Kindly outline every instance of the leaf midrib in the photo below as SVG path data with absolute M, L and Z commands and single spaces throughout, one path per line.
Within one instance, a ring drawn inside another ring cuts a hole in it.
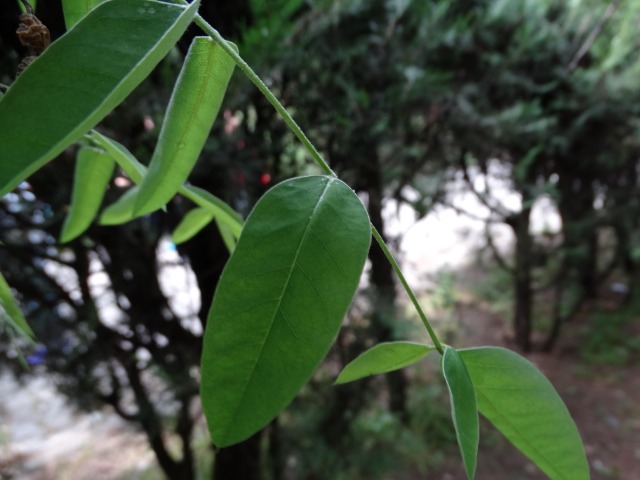
M 293 271 L 294 271 L 301 248 L 307 235 L 311 230 L 310 226 L 314 218 L 323 199 L 334 181 L 333 179 L 327 177 L 327 182 L 315 205 L 313 210 L 306 224 L 304 231 L 296 248 L 295 253 L 291 258 L 293 259 L 279 299 L 273 314 L 270 320 L 269 328 L 260 346 L 259 352 L 255 357 L 251 371 L 247 378 L 243 391 L 239 398 L 230 420 L 227 424 L 223 438 L 227 438 L 230 427 L 235 423 L 239 411 L 246 398 L 246 393 L 251 383 L 254 376 L 255 370 L 271 335 L 276 318 L 281 306 L 284 295 L 288 288 Z

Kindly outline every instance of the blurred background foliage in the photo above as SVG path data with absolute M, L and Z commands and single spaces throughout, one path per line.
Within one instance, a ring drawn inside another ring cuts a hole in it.
M 238 44 L 240 51 L 292 113 L 338 174 L 360 194 L 378 231 L 386 232 L 382 208 L 389 198 L 412 207 L 418 220 L 439 205 L 451 206 L 460 178 L 474 197 L 489 209 L 485 242 L 491 258 L 492 280 L 483 284 L 484 296 L 502 304 L 501 313 L 509 318 L 514 345 L 524 351 L 551 350 L 579 312 L 594 312 L 582 350 L 586 357 L 614 363 L 626 362 L 639 343 L 621 333 L 638 313 L 631 299 L 637 288 L 640 257 L 638 174 L 640 100 L 637 26 L 640 14 L 638 2 L 519 0 L 248 0 L 203 2 L 201 13 L 224 35 Z M 411 320 L 396 299 L 396 285 L 390 267 L 376 246 L 371 249 L 367 284 L 359 295 L 325 365 L 291 407 L 262 432 L 242 444 L 219 452 L 213 468 L 202 461 L 198 381 L 201 334 L 215 286 L 228 255 L 214 224 L 175 250 L 167 236 L 192 205 L 178 197 L 163 211 L 118 227 L 93 226 L 84 236 L 64 246 L 57 242 L 71 191 L 75 150 L 70 149 L 0 201 L 0 269 L 14 289 L 40 344 L 34 349 L 4 335 L 0 348 L 3 368 L 13 368 L 16 374 L 52 373 L 61 391 L 82 408 L 110 405 L 117 414 L 143 430 L 167 478 L 383 478 L 390 472 L 424 472 L 454 441 L 440 389 L 425 367 L 335 388 L 330 385 L 339 368 L 371 344 L 411 334 Z M 267 187 L 290 176 L 319 172 L 263 97 L 237 73 L 203 154 L 189 181 L 226 200 L 244 216 Z M 136 91 L 102 123 L 101 129 L 128 147 L 145 164 L 150 159 L 175 78 L 193 30 Z M 10 3 L 0 20 L 0 82 L 10 86 L 23 52 L 15 36 L 18 8 Z M 531 210 L 540 198 L 551 200 L 561 219 L 560 231 L 533 232 Z M 520 200 L 516 209 L 473 178 L 495 168 Z M 56 39 L 64 31 L 59 1 L 38 2 L 38 14 Z M 493 233 L 502 224 L 514 234 L 513 250 L 505 252 L 495 247 Z M 126 190 L 126 179 L 117 173 L 104 201 L 109 205 Z M 181 304 L 164 275 L 197 293 Z M 612 306 L 606 288 L 614 280 L 623 287 L 619 301 Z M 32 372 L 23 372 L 15 358 L 24 353 Z M 604 290 L 607 302 L 605 311 L 598 304 Z M 447 289 L 447 309 L 455 302 Z

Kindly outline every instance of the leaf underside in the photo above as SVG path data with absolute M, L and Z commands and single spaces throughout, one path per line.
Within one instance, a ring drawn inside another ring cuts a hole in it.
M 432 346 L 411 342 L 396 341 L 398 342 L 385 342 L 378 344 L 361 354 L 347 365 L 344 368 L 336 380 L 334 384 L 341 384 L 353 381 L 369 376 L 389 372 L 403 368 L 420 360 L 436 349 Z
M 231 445 L 249 437 L 263 427 L 289 403 L 311 375 L 328 350 L 337 333 L 357 287 L 370 244 L 371 232 L 367 213 L 355 193 L 339 179 L 323 176 L 311 176 L 285 181 L 268 191 L 258 203 L 247 220 L 237 246 L 220 279 L 209 316 L 204 341 L 201 388 L 203 407 L 214 443 L 220 447 Z
M 548 379 L 530 362 L 514 352 L 493 346 L 459 350 L 476 390 L 479 411 L 513 444 L 553 480 L 585 480 L 590 478 L 589 467 L 580 435 L 575 424 L 562 400 Z
M 442 359 L 442 369 L 450 394 L 452 415 L 459 447 L 461 452 L 468 480 L 473 479 L 476 467 L 479 438 L 479 424 L 477 403 L 473 385 L 464 361 L 458 351 L 447 346 Z

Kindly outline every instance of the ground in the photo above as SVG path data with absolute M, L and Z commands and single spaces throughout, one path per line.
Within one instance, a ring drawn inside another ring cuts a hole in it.
M 14 413 L 22 411 L 25 418 L 12 420 L 24 422 L 22 433 L 13 444 L 5 439 L 0 456 L 0 479 L 47 480 L 90 478 L 94 480 L 131 480 L 141 478 L 141 474 L 153 461 L 144 438 L 105 412 L 99 412 L 89 416 L 72 414 L 59 404 L 60 400 L 49 396 L 45 383 L 32 385 L 21 395 L 6 396 L 8 384 L 5 377 L 2 395 L 5 414 L 8 406 Z M 550 354 L 534 353 L 526 356 L 547 375 L 565 401 L 579 428 L 585 443 L 594 480 L 636 480 L 640 471 L 640 412 L 637 401 L 640 390 L 640 377 L 634 362 L 621 366 L 595 365 L 586 364 L 578 354 L 575 336 L 567 329 L 568 336 L 562 338 L 556 350 Z M 477 476 L 477 480 L 530 480 L 547 478 L 487 424 L 483 424 Z M 510 348 L 508 325 L 485 304 L 473 302 L 458 306 L 457 313 L 460 324 L 460 333 L 455 342 L 461 346 L 482 345 L 502 345 Z M 427 474 L 426 478 L 436 480 L 457 480 L 465 478 L 456 451 L 452 449 L 451 454 L 438 471 Z M 35 444 L 29 442 L 29 434 L 42 436 Z M 18 402 L 23 406 L 31 402 L 26 412 L 10 402 Z M 50 417 L 41 419 L 39 428 L 33 416 Z M 27 416 L 31 416 L 31 433 L 28 428 Z
M 93 480 L 134 480 L 159 478 L 155 470 L 149 470 L 153 458 L 142 435 L 133 431 L 108 412 L 96 412 L 90 415 L 76 415 L 65 406 L 43 378 L 25 385 L 18 385 L 5 375 L 0 381 L 0 480 L 69 480 L 89 478 Z M 586 362 L 579 344 L 585 339 L 579 334 L 584 317 L 569 326 L 555 350 L 551 354 L 534 353 L 525 355 L 544 372 L 555 386 L 566 403 L 582 435 L 591 467 L 593 480 L 636 480 L 640 474 L 640 411 L 638 403 L 640 388 L 639 359 L 633 356 L 617 366 Z M 510 339 L 509 327 L 502 314 L 496 314 L 489 303 L 464 298 L 454 307 L 458 325 L 453 343 L 458 346 L 499 345 L 514 349 Z M 547 478 L 510 445 L 486 422 L 481 428 L 481 442 L 477 475 L 477 480 L 530 480 Z M 458 480 L 464 477 L 457 451 L 451 448 L 450 454 L 438 469 L 427 474 L 428 480 Z M 628 335 L 638 335 L 638 331 L 629 331 Z

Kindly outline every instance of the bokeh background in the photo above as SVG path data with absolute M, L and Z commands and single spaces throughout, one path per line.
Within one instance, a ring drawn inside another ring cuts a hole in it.
M 523 353 L 548 375 L 569 407 L 583 436 L 594 479 L 636 479 L 640 468 L 639 356 L 640 177 L 640 3 L 615 0 L 217 0 L 203 0 L 200 13 L 231 41 L 277 95 L 339 175 L 357 191 L 378 230 L 384 233 L 443 339 L 456 346 L 501 345 Z M 375 343 L 396 339 L 427 340 L 381 251 L 374 245 L 356 298 L 327 360 L 294 402 L 261 433 L 214 456 L 198 400 L 198 369 L 202 333 L 213 291 L 228 254 L 214 223 L 180 246 L 172 243 L 169 234 L 192 205 L 178 196 L 162 211 L 117 227 L 92 226 L 83 236 L 64 246 L 57 241 L 70 200 L 75 153 L 72 147 L 0 201 L 0 266 L 37 336 L 37 346 L 27 344 L 4 326 L 0 338 L 0 479 L 7 479 L 392 479 L 464 479 L 436 357 L 402 371 L 338 387 L 331 384 L 344 364 Z M 246 216 L 261 194 L 281 179 L 320 172 L 271 107 L 240 73 L 235 73 L 219 116 L 190 182 L 217 195 Z M 150 160 L 171 91 L 190 40 L 198 31 L 194 27 L 142 85 L 99 126 L 128 148 L 145 164 Z M 478 479 L 543 479 L 543 475 L 486 423 L 482 425 Z M 11 85 L 24 52 L 16 37 L 18 3 L 6 0 L 0 18 L 0 83 Z M 39 0 L 36 11 L 55 39 L 65 32 L 60 0 Z M 107 191 L 105 206 L 116 200 L 130 185 L 119 171 Z

